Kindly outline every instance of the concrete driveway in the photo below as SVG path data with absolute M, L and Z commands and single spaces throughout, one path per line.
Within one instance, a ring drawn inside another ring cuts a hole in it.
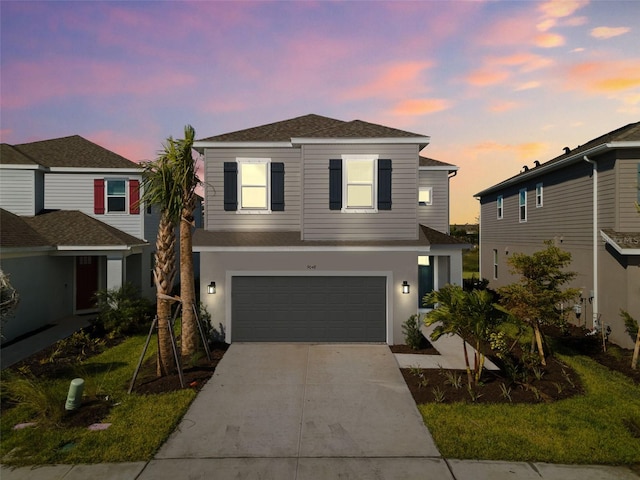
M 447 465 L 441 458 L 404 382 L 393 354 L 383 345 L 242 344 L 235 343 L 230 346 L 213 377 L 199 394 L 177 429 L 146 468 L 140 479 L 184 477 L 188 470 L 196 477 L 216 472 L 217 478 L 287 478 L 296 479 L 335 478 L 341 475 L 345 478 L 424 478 L 425 472 L 431 472 L 435 478 L 451 478 Z M 188 459 L 201 459 L 198 463 Z

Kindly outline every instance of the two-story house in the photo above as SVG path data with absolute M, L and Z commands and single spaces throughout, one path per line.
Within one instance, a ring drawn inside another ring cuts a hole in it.
M 481 276 L 488 279 L 491 287 L 498 287 L 517 280 L 509 273 L 507 258 L 514 252 L 532 253 L 544 248 L 544 240 L 553 240 L 557 246 L 571 253 L 572 263 L 569 269 L 578 274 L 571 286 L 581 289 L 581 296 L 573 305 L 566 305 L 571 320 L 590 329 L 611 328 L 610 339 L 623 346 L 631 346 L 631 340 L 625 332 L 624 324 L 619 314 L 621 308 L 640 319 L 640 121 L 624 126 L 572 149 L 566 146 L 563 154 L 544 163 L 537 162 L 514 176 L 476 194 L 480 201 L 480 222 Z
M 60 138 L 16 145 L 2 144 L 0 155 L 0 196 L 1 220 L 0 265 L 21 297 L 16 314 L 3 327 L 3 340 L 8 340 L 70 315 L 91 312 L 94 307 L 93 296 L 98 289 L 119 287 L 125 282 L 131 282 L 148 298 L 153 299 L 155 292 L 151 272 L 159 216 L 139 205 L 142 171 L 139 165 L 79 136 Z
M 403 343 L 402 323 L 422 309 L 421 296 L 447 283 L 462 284 L 462 250 L 466 245 L 449 236 L 449 179 L 458 167 L 419 156 L 422 149 L 429 143 L 430 137 L 362 121 L 343 121 L 316 115 L 305 116 L 198 140 L 193 146 L 205 155 L 205 222 L 194 238 L 194 251 L 200 252 L 202 300 L 212 315 L 214 326 L 223 325 L 227 341 L 384 342 L 391 344 Z

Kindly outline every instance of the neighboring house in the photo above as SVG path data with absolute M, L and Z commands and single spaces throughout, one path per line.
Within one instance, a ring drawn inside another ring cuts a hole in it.
M 481 204 L 480 224 L 481 276 L 487 278 L 494 289 L 517 280 L 508 271 L 507 258 L 515 252 L 531 253 L 544 248 L 544 240 L 552 240 L 558 246 L 572 254 L 570 269 L 578 274 L 571 286 L 582 289 L 581 297 L 574 306 L 569 304 L 571 320 L 590 329 L 600 329 L 602 324 L 612 329 L 610 339 L 623 346 L 630 346 L 631 342 L 619 314 L 620 309 L 626 309 L 636 320 L 640 317 L 640 175 L 640 122 L 624 126 L 573 149 L 565 148 L 565 153 L 545 163 L 525 168 L 521 173 L 476 194 Z
M 139 205 L 142 167 L 79 136 L 61 138 L 17 145 L 2 144 L 0 154 L 0 206 L 2 213 L 0 228 L 0 264 L 22 299 L 15 314 L 3 328 L 3 340 L 9 340 L 67 316 L 95 311 L 93 296 L 98 289 L 119 287 L 125 282 L 130 282 L 139 288 L 144 296 L 152 299 L 156 296 L 151 273 L 159 215 Z
M 357 120 L 348 122 L 313 114 L 199 140 L 193 146 L 205 155 L 205 227 L 194 236 L 194 251 L 200 252 L 201 298 L 211 315 L 214 327 L 223 326 L 227 341 L 384 342 L 391 344 L 403 343 L 402 323 L 422 309 L 421 296 L 447 283 L 462 284 L 462 248 L 469 246 L 449 236 L 449 178 L 459 167 L 419 156 L 421 151 L 429 142 L 429 137 Z

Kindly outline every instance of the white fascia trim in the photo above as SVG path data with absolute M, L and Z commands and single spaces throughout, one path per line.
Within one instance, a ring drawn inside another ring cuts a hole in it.
M 249 142 L 226 142 L 204 141 L 198 141 L 193 143 L 193 149 L 216 148 L 289 148 L 293 146 L 291 142 L 261 142 L 257 141 Z
M 80 245 L 76 246 L 58 246 L 57 249 L 59 251 L 119 251 L 117 252 L 133 250 L 136 246 L 143 246 L 147 244 L 140 244 L 142 245 L 120 246 L 84 246 Z
M 535 177 L 564 167 L 569 164 L 582 161 L 584 156 L 590 156 L 597 155 L 607 150 L 621 148 L 640 148 L 640 141 L 626 141 L 624 142 L 614 142 L 602 144 L 580 152 L 552 164 L 545 164 L 539 167 L 488 188 L 474 195 L 474 198 L 478 199 L 485 195 L 501 190 L 511 185 L 520 183 L 527 180 L 531 177 Z
M 51 167 L 48 171 L 55 172 L 63 172 L 86 173 L 97 173 L 122 174 L 135 174 L 142 175 L 144 169 L 140 168 L 93 168 L 71 167 Z
M 46 167 L 36 164 L 33 165 L 29 164 L 0 164 L 0 169 L 15 170 L 36 170 L 47 171 Z
M 419 166 L 419 170 L 422 171 L 455 171 L 459 170 L 460 167 L 453 165 L 451 166 Z
M 629 249 L 627 248 L 623 249 L 612 239 L 605 233 L 601 230 L 600 232 L 601 236 L 605 241 L 607 243 L 613 247 L 616 251 L 622 255 L 640 255 L 640 248 L 635 248 Z
M 338 253 L 343 252 L 410 252 L 427 253 L 431 251 L 430 246 L 420 246 L 410 247 L 406 246 L 392 247 L 368 247 L 364 246 L 360 247 L 357 246 L 349 247 L 312 246 L 306 247 L 280 246 L 276 247 L 225 247 L 203 246 L 193 246 L 193 252 L 251 252 L 255 253 L 300 252 L 334 252 Z
M 411 144 L 428 145 L 431 137 L 425 136 L 423 137 L 390 137 L 368 138 L 361 138 L 357 137 L 351 138 L 307 138 L 303 137 L 291 139 L 291 145 L 314 144 Z

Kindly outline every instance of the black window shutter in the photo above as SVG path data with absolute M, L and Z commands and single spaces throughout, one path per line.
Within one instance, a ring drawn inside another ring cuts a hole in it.
M 329 168 L 329 206 L 330 210 L 342 210 L 342 159 L 330 159 Z
M 392 200 L 392 161 L 389 159 L 378 159 L 378 210 L 391 210 Z
M 271 211 L 284 211 L 284 163 L 271 163 Z
M 236 211 L 238 206 L 237 193 L 237 186 L 238 164 L 235 162 L 224 162 L 224 211 Z

